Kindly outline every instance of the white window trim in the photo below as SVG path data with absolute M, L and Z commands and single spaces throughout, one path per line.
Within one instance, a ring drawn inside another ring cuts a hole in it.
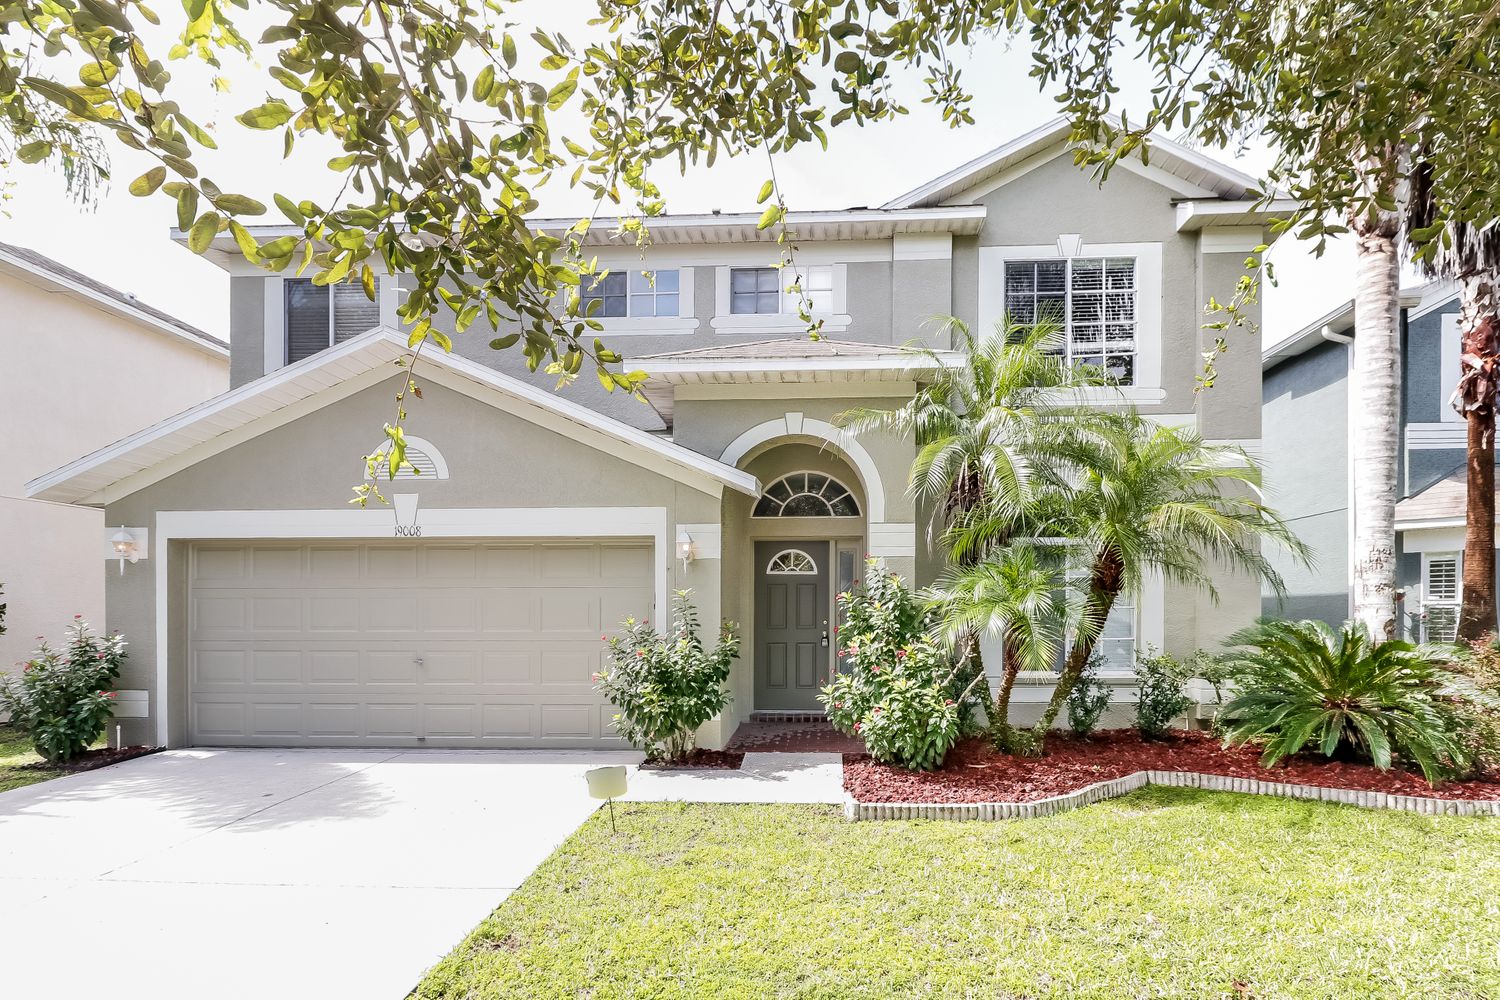
M 795 313 L 765 314 L 735 314 L 731 312 L 731 270 L 743 268 L 775 266 L 778 260 L 721 265 L 715 268 L 715 311 L 710 323 L 712 329 L 723 335 L 756 335 L 793 334 L 805 332 L 806 326 Z M 831 267 L 832 311 L 827 313 L 813 313 L 811 318 L 823 320 L 825 332 L 834 333 L 846 331 L 852 321 L 848 312 L 847 287 L 847 264 L 799 254 L 796 263 L 799 267 L 827 266 Z
M 1142 243 L 1082 243 L 1077 257 L 1134 257 L 1136 261 L 1137 305 L 1136 320 L 1135 384 L 1127 387 L 1102 387 L 1085 389 L 1068 394 L 1069 400 L 1106 405 L 1110 403 L 1129 405 L 1160 402 L 1165 398 L 1162 374 L 1162 244 L 1158 242 Z M 978 320 L 981 329 L 989 329 L 1003 320 L 1005 313 L 1005 263 L 1009 261 L 1064 259 L 1055 241 L 1045 245 L 983 246 L 979 251 L 980 278 Z
M 1463 416 L 1448 403 L 1456 385 L 1460 369 L 1461 337 L 1459 326 L 1459 316 L 1455 313 L 1445 313 L 1440 316 L 1440 369 L 1438 377 L 1438 408 L 1440 424 L 1465 423 Z
M 640 261 L 606 263 L 601 259 L 600 266 L 612 272 L 675 270 L 679 272 L 678 317 L 595 317 L 602 327 L 601 336 L 672 336 L 693 334 L 700 326 L 695 310 L 694 289 L 694 268 L 667 261 L 653 261 L 648 265 Z
M 159 745 L 170 746 L 170 723 L 175 699 L 169 689 L 169 652 L 172 645 L 169 624 L 170 590 L 168 548 L 172 541 L 345 539 L 350 540 L 378 540 L 395 538 L 396 512 L 389 507 L 354 509 L 157 511 L 155 547 L 156 737 Z M 456 538 L 645 538 L 653 542 L 654 613 L 668 607 L 669 571 L 672 560 L 666 507 L 554 507 L 550 508 L 423 508 L 418 515 L 423 539 Z

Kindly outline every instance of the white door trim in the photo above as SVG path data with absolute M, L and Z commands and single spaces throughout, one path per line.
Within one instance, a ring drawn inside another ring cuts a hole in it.
M 168 695 L 170 638 L 168 622 L 169 588 L 168 547 L 171 541 L 231 539 L 349 539 L 374 540 L 398 537 L 396 511 L 382 507 L 356 509 L 161 511 L 156 514 L 155 556 L 156 736 L 159 745 L 169 745 L 169 710 L 172 702 Z M 546 508 L 435 508 L 418 510 L 414 523 L 421 528 L 420 538 L 549 538 L 608 537 L 649 538 L 653 544 L 653 615 L 664 613 L 668 606 L 668 573 L 672 552 L 668 542 L 668 513 L 665 507 L 554 507 Z

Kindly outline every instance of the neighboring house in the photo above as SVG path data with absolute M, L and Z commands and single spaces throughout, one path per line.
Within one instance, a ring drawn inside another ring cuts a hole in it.
M 1268 499 L 1313 550 L 1313 567 L 1300 567 L 1276 555 L 1288 586 L 1283 602 L 1268 592 L 1264 599 L 1265 613 L 1342 623 L 1351 615 L 1353 530 L 1351 494 L 1354 311 L 1351 300 L 1263 352 L 1263 442 Z M 1396 512 L 1398 585 L 1403 595 L 1403 629 L 1415 638 L 1452 639 L 1456 627 L 1464 527 L 1466 424 L 1449 403 L 1459 368 L 1458 296 L 1451 283 L 1435 282 L 1401 293 L 1400 497 Z
M 105 623 L 104 553 L 109 550 L 103 510 L 26 497 L 25 483 L 65 462 L 225 390 L 228 382 L 228 345 L 191 326 L 26 248 L 0 243 L 0 307 L 4 310 L 3 347 L 6 386 L 0 396 L 0 425 L 6 432 L 4 459 L 0 464 L 0 600 L 8 604 L 7 633 L 0 637 L 0 671 L 10 670 L 34 651 L 39 634 L 59 643 L 76 613 L 102 628 Z
M 396 331 L 397 283 L 383 279 L 373 304 L 356 288 L 323 288 L 250 266 L 224 238 L 207 255 L 231 273 L 232 391 L 31 482 L 32 496 L 97 507 L 141 536 L 144 560 L 109 578 L 112 625 L 130 635 L 135 656 L 121 686 L 148 692 L 151 714 L 128 737 L 177 745 L 615 746 L 610 708 L 592 688 L 605 633 L 627 614 L 663 619 L 671 591 L 689 587 L 705 622 L 739 621 L 746 641 L 731 678 L 734 705 L 701 736 L 717 746 L 752 712 L 810 712 L 834 662 L 835 593 L 857 582 L 866 553 L 920 584 L 940 568 L 906 488 L 913 443 L 872 434 L 853 439 L 833 425 L 850 406 L 900 406 L 924 377 L 906 341 L 949 347 L 931 319 L 950 314 L 980 325 L 1058 307 L 1066 311 L 1071 356 L 1104 361 L 1126 385 L 1092 394 L 1100 405 L 1135 404 L 1153 418 L 1254 447 L 1260 438 L 1259 366 L 1229 356 L 1214 392 L 1195 393 L 1205 300 L 1231 296 L 1247 253 L 1264 240 L 1267 215 L 1254 208 L 1253 179 L 1169 141 L 1155 145 L 1150 165 L 1122 163 L 1103 188 L 1073 164 L 1062 123 L 1041 128 L 878 208 L 792 214 L 799 271 L 828 339 L 808 340 L 776 270 L 780 248 L 751 212 L 653 219 L 649 250 L 621 246 L 595 226 L 589 248 L 614 272 L 597 287 L 608 343 L 650 374 L 654 409 L 586 383 L 558 393 L 478 336 L 457 337 L 453 355 L 425 354 L 416 376 L 424 397 L 408 404 L 410 456 L 422 472 L 382 486 L 393 506 L 361 509 L 347 503 L 391 414 L 405 335 Z M 1118 677 L 1139 645 L 1187 653 L 1254 619 L 1260 588 L 1249 578 L 1225 582 L 1222 605 L 1156 580 L 1118 608 L 1104 645 Z

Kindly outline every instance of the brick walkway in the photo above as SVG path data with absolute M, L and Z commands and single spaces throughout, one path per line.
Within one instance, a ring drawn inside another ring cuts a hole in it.
M 726 746 L 727 750 L 750 752 L 809 753 L 817 752 L 838 753 L 862 753 L 866 751 L 862 741 L 842 735 L 827 722 L 748 722 L 741 725 Z

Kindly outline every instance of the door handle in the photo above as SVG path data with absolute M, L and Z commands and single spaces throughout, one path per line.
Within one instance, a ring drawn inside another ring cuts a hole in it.
M 829 645 L 829 633 L 826 619 L 823 623 L 823 629 L 821 635 L 821 646 L 826 649 Z

